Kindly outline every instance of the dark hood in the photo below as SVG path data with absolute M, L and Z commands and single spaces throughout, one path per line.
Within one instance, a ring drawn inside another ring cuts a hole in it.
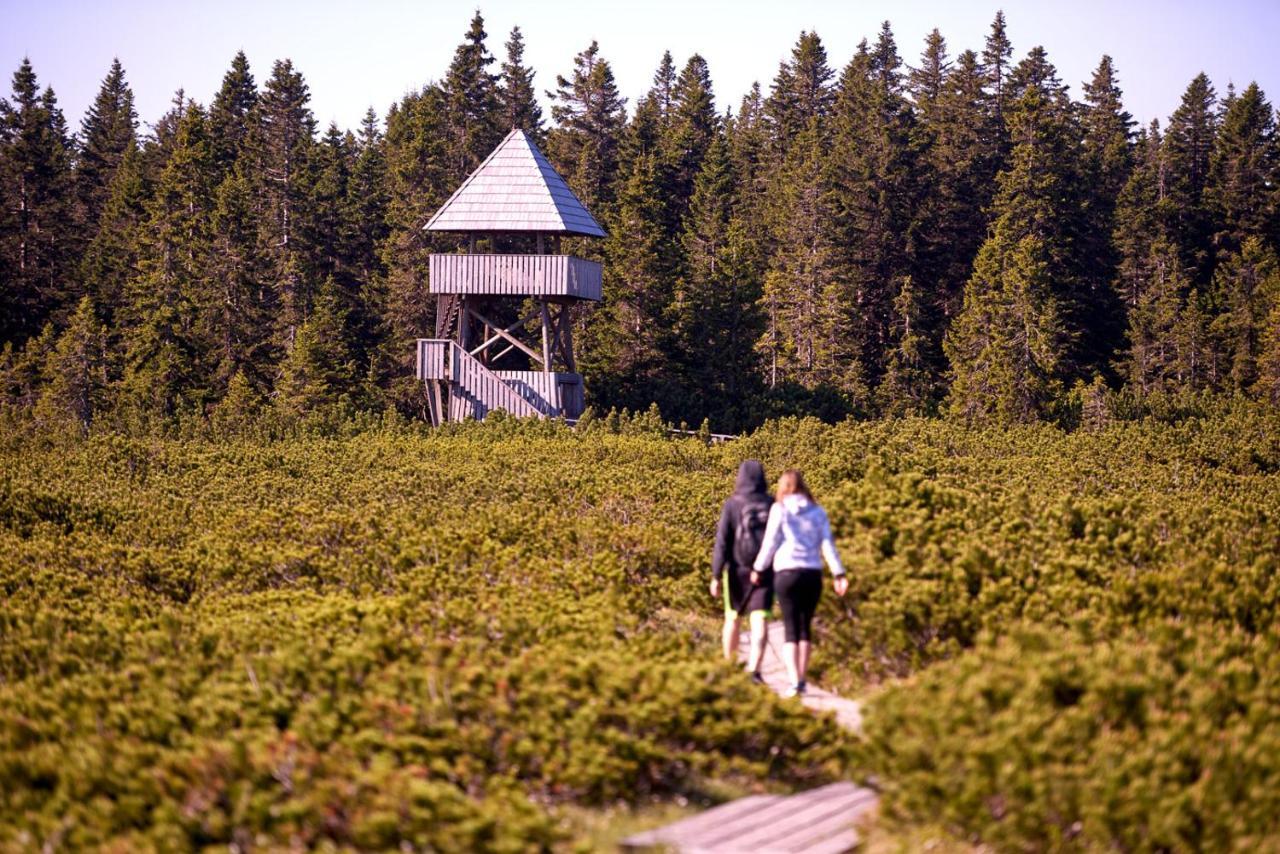
M 740 465 L 734 490 L 735 494 L 767 494 L 767 488 L 763 466 L 758 460 L 746 460 Z

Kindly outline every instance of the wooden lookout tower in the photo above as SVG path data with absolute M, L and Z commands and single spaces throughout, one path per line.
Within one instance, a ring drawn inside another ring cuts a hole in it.
M 463 252 L 429 256 L 429 288 L 437 298 L 435 338 L 417 340 L 416 376 L 426 384 L 433 423 L 484 417 L 490 410 L 501 409 L 518 416 L 577 418 L 584 408 L 583 384 L 574 360 L 569 307 L 577 300 L 601 300 L 603 272 L 599 263 L 558 253 L 561 235 L 602 237 L 606 234 L 528 136 L 518 129 L 512 131 L 465 181 L 425 226 L 426 231 L 463 233 L 468 237 Z M 482 242 L 488 251 L 476 252 Z

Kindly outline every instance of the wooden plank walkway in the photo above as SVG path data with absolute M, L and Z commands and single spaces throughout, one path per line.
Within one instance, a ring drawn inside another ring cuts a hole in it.
M 839 854 L 853 850 L 860 844 L 854 822 L 877 807 L 878 797 L 874 791 L 843 781 L 791 796 L 755 795 L 736 800 L 667 826 L 630 836 L 622 841 L 623 851 L 669 850 L 689 854 L 744 854 L 751 851 L 772 854 Z M 833 712 L 839 725 L 860 732 L 862 718 L 858 702 L 811 686 L 801 702 L 812 710 Z M 781 656 L 784 630 L 778 621 L 768 623 L 769 640 L 761 670 L 768 687 L 780 694 L 790 685 Z M 749 639 L 745 632 L 740 639 L 740 657 L 745 661 Z

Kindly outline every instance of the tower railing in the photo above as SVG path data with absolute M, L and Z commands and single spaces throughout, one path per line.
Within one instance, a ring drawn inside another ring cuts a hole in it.
M 602 296 L 602 267 L 598 262 L 567 255 L 529 254 L 431 254 L 429 258 L 430 290 L 437 294 L 467 294 L 554 297 L 569 297 L 599 301 Z

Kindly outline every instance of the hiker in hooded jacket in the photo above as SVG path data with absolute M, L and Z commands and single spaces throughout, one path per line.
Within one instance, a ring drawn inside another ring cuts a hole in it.
M 778 482 L 775 502 L 770 509 L 765 534 L 753 567 L 758 571 L 770 566 L 774 572 L 774 588 L 778 596 L 785 632 L 783 659 L 792 684 L 784 696 L 803 695 L 806 690 L 806 676 L 812 645 L 810 635 L 811 623 L 822 591 L 822 568 L 824 559 L 834 577 L 833 585 L 837 595 L 843 597 L 848 590 L 848 581 L 833 540 L 827 513 L 814 500 L 799 470 L 785 470 Z
M 722 637 L 724 656 L 731 661 L 736 657 L 739 634 L 739 622 L 744 614 L 749 615 L 750 641 L 748 668 L 755 682 L 764 682 L 760 672 L 766 641 L 765 623 L 773 602 L 773 574 L 769 561 L 759 562 L 757 558 L 766 531 L 773 499 L 768 492 L 762 463 L 748 459 L 740 465 L 734 491 L 723 506 L 716 533 L 712 557 L 711 596 L 718 598 L 723 595 L 725 617 Z

